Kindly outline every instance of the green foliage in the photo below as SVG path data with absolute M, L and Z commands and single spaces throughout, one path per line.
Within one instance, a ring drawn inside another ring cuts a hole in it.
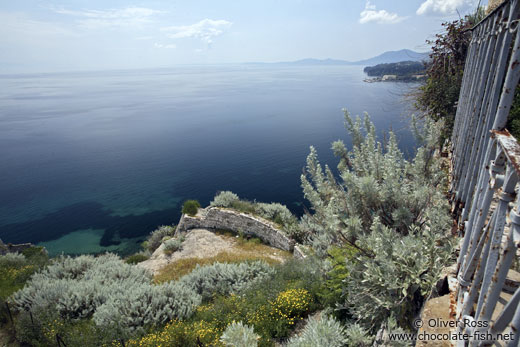
M 144 261 L 149 259 L 149 257 L 147 255 L 139 253 L 135 254 L 134 254 L 125 259 L 125 263 L 130 264 L 136 264 Z
M 252 327 L 244 325 L 241 321 L 237 323 L 233 322 L 227 327 L 220 339 L 226 346 L 233 347 L 256 347 L 258 344 L 258 339 L 260 338 L 254 331 Z
M 334 314 L 338 318 L 344 319 L 348 313 L 348 311 L 342 309 L 340 303 L 343 295 L 344 283 L 350 273 L 347 264 L 355 261 L 358 250 L 353 247 L 345 244 L 343 247 L 333 246 L 328 249 L 328 260 L 330 263 L 330 271 L 327 272 L 325 284 L 319 294 L 321 301 L 328 307 L 338 307 Z
M 218 323 L 215 321 L 182 321 L 174 319 L 166 325 L 163 329 L 149 333 L 141 338 L 129 340 L 126 346 L 133 347 L 155 347 L 160 346 L 183 347 L 198 347 L 202 346 L 225 347 L 219 338 L 224 330 L 217 327 Z
M 324 315 L 318 318 L 310 317 L 301 335 L 291 338 L 285 347 L 311 347 L 318 346 L 341 347 L 345 345 L 347 341 L 345 330 L 338 321 L 331 317 Z M 349 346 L 357 346 L 361 347 L 365 345 L 355 344 L 349 344 Z
M 173 236 L 175 232 L 175 227 L 171 226 L 161 226 L 152 232 L 151 232 L 146 242 L 143 246 L 151 253 L 153 253 L 161 244 L 164 237 Z
M 267 264 L 260 262 L 233 264 L 214 264 L 210 266 L 196 268 L 193 272 L 177 281 L 153 285 L 150 276 L 144 269 L 124 263 L 115 255 L 108 254 L 97 257 L 81 256 L 76 258 L 60 257 L 44 270 L 34 275 L 23 289 L 15 293 L 11 299 L 16 309 L 20 312 L 21 324 L 25 327 L 24 333 L 30 334 L 24 340 L 45 340 L 45 330 L 47 325 L 59 318 L 67 328 L 73 323 L 93 320 L 98 327 L 104 327 L 113 332 L 113 337 L 126 339 L 145 333 L 147 329 L 158 327 L 177 318 L 186 319 L 190 317 L 197 306 L 201 304 L 202 299 L 208 300 L 215 295 L 228 295 L 246 290 L 250 285 L 271 275 L 274 271 Z M 28 313 L 32 314 L 31 329 L 28 328 Z M 19 256 L 12 257 L 18 262 L 24 259 Z M 218 339 L 220 332 L 212 338 Z
M 3 268 L 20 267 L 26 264 L 27 263 L 27 259 L 26 258 L 23 254 L 17 253 L 8 253 L 4 255 L 0 255 L 0 268 Z
M 184 204 L 182 209 L 182 213 L 185 214 L 192 216 L 196 215 L 198 210 L 201 206 L 199 202 L 196 200 L 187 200 Z
M 256 281 L 244 291 L 236 295 L 216 297 L 212 302 L 198 307 L 192 321 L 217 322 L 217 328 L 223 330 L 234 321 L 242 321 L 246 324 L 254 327 L 255 332 L 262 337 L 259 341 L 259 346 L 273 346 L 272 338 L 281 338 L 286 337 L 297 322 L 305 317 L 308 312 L 312 312 L 321 307 L 318 298 L 318 293 L 321 289 L 321 262 L 310 259 L 304 261 L 294 260 L 275 266 L 275 271 L 268 277 L 260 281 Z
M 316 254 L 326 257 L 331 245 L 348 246 L 357 250 L 354 260 L 345 262 L 345 269 L 337 268 L 339 275 L 349 274 L 343 279 L 342 294 L 343 307 L 370 329 L 375 328 L 393 314 L 402 326 L 407 326 L 409 320 L 420 308 L 423 296 L 431 289 L 441 269 L 450 257 L 451 245 L 447 237 L 451 221 L 444 193 L 446 187 L 445 176 L 439 159 L 433 155 L 439 138 L 440 126 L 430 121 L 426 121 L 418 139 L 422 144 L 412 162 L 406 161 L 397 146 L 394 134 L 390 133 L 388 142 L 384 145 L 377 141 L 374 126 L 366 115 L 363 127 L 360 119 L 353 121 L 345 110 L 346 126 L 352 137 L 353 149 L 349 152 L 341 142 L 334 142 L 333 149 L 339 160 L 340 181 L 327 166 L 323 170 L 317 159 L 316 151 L 312 148 L 307 161 L 306 174 L 301 176 L 305 197 L 310 201 L 314 214 L 306 214 L 302 219 L 302 224 L 312 235 L 311 242 Z M 339 293 L 337 278 L 329 290 Z
M 403 62 L 380 64 L 373 66 L 369 66 L 365 67 L 363 71 L 369 76 L 396 75 L 400 77 L 405 77 L 410 76 L 416 74 L 425 74 L 425 64 L 421 62 L 413 61 L 401 61 Z
M 182 245 L 184 241 L 184 237 L 179 237 L 175 238 L 169 239 L 164 242 L 164 251 L 166 254 L 170 254 L 177 251 L 182 249 Z
M 445 127 L 442 134 L 444 139 L 449 137 L 453 128 L 456 110 L 456 106 L 459 96 L 465 64 L 467 54 L 471 37 L 471 33 L 468 29 L 474 25 L 484 17 L 484 9 L 479 7 L 473 14 L 452 22 L 446 22 L 442 24 L 443 28 L 443 32 L 436 35 L 435 40 L 428 40 L 427 44 L 433 45 L 427 70 L 427 80 L 425 84 L 419 88 L 417 95 L 416 102 L 417 107 L 435 120 L 443 119 Z
M 99 327 L 91 320 L 76 320 L 72 321 L 61 318 L 54 312 L 48 312 L 36 310 L 32 312 L 33 318 L 31 319 L 29 312 L 25 311 L 21 312 L 18 316 L 16 322 L 17 340 L 24 345 L 28 345 L 36 347 L 56 346 L 56 335 L 58 335 L 67 346 L 100 346 L 107 345 L 116 338 L 111 330 L 106 327 Z

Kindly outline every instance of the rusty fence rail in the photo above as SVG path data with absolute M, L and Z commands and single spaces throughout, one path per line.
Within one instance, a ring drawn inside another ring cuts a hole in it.
M 520 276 L 516 271 L 519 259 L 517 253 L 520 237 L 520 201 L 517 197 L 518 184 L 520 175 L 520 147 L 512 136 L 504 130 L 520 76 L 520 35 L 519 24 L 520 0 L 508 0 L 472 29 L 470 42 L 452 137 L 452 178 L 451 191 L 460 229 L 464 234 L 457 263 L 457 319 L 474 322 L 476 327 L 458 325 L 459 332 L 475 335 L 491 337 L 487 342 L 474 339 L 468 345 L 477 346 L 492 342 L 493 338 L 508 332 L 513 332 L 514 341 L 493 342 L 499 345 L 520 346 L 520 290 L 517 290 Z M 467 342 L 459 341 L 458 346 L 465 346 Z

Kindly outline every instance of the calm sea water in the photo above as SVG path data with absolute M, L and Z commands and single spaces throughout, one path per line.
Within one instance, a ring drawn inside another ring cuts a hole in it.
M 299 178 L 311 144 L 317 148 L 321 160 L 335 167 L 336 163 L 330 150 L 330 143 L 338 138 L 350 143 L 343 126 L 342 108 L 346 107 L 355 115 L 368 111 L 379 130 L 395 129 L 403 151 L 411 152 L 414 144 L 408 127 L 402 95 L 410 85 L 394 83 L 364 83 L 362 68 L 345 66 L 317 66 L 237 65 L 233 66 L 182 67 L 152 70 L 0 76 L 0 238 L 5 242 L 31 242 L 45 245 L 52 254 L 114 251 L 125 253 L 135 251 L 145 236 L 158 225 L 178 223 L 182 201 L 194 198 L 206 205 L 219 190 L 232 190 L 245 199 L 284 203 L 296 213 L 301 213 L 304 202 Z

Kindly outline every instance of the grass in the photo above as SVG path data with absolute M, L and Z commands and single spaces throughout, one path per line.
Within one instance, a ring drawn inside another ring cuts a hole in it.
M 198 265 L 202 266 L 209 265 L 217 262 L 226 263 L 238 263 L 248 261 L 262 260 L 271 265 L 278 264 L 288 259 L 292 258 L 292 253 L 277 249 L 261 243 L 260 239 L 254 238 L 247 240 L 241 236 L 237 238 L 232 233 L 221 231 L 218 234 L 224 237 L 233 239 L 237 241 L 234 247 L 229 251 L 223 251 L 214 256 L 205 258 L 196 258 L 198 257 L 180 259 L 167 265 L 158 272 L 154 277 L 155 283 L 160 283 L 175 280 L 189 273 Z
M 160 283 L 178 279 L 183 276 L 191 272 L 197 265 L 201 266 L 210 265 L 217 262 L 224 263 L 238 263 L 247 261 L 262 260 L 266 261 L 268 264 L 272 265 L 280 263 L 280 262 L 270 257 L 259 255 L 250 255 L 241 253 L 221 252 L 215 256 L 206 258 L 197 258 L 197 257 L 181 259 L 170 264 L 161 269 L 158 274 L 154 275 L 154 280 L 156 283 Z

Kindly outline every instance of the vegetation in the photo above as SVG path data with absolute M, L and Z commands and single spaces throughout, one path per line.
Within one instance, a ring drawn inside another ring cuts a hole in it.
M 375 129 L 367 115 L 362 125 L 359 117 L 355 122 L 345 110 L 345 124 L 353 140 L 353 149 L 349 152 L 340 140 L 333 144 L 334 154 L 340 158 L 338 168 L 341 180 L 337 180 L 327 166 L 323 171 L 313 147 L 307 160 L 306 173 L 301 177 L 304 193 L 315 213 L 305 215 L 302 219 L 302 226 L 312 234 L 311 243 L 317 255 L 327 258 L 331 245 L 348 248 L 344 251 L 350 259 L 343 268 L 336 266 L 330 274 L 333 283 L 339 283 L 334 278 L 340 275 L 345 276 L 340 297 L 343 302 L 340 308 L 345 310 L 367 329 L 373 331 L 393 316 L 402 328 L 411 329 L 410 319 L 419 311 L 425 296 L 429 294 L 443 266 L 451 259 L 451 246 L 447 233 L 451 222 L 445 197 L 446 179 L 440 165 L 440 161 L 434 154 L 440 131 L 440 124 L 427 121 L 419 139 L 423 144 L 412 161 L 406 161 L 398 148 L 394 135 L 390 132 L 388 141 L 385 145 L 376 140 Z
M 232 322 L 226 329 L 222 335 L 220 339 L 226 346 L 235 347 L 255 347 L 259 344 L 257 340 L 261 337 L 255 333 L 253 328 L 249 326 L 245 325 L 241 322 L 236 323 Z
M 368 66 L 364 68 L 364 72 L 369 76 L 377 76 L 381 77 L 384 75 L 396 75 L 400 79 L 409 79 L 413 78 L 413 75 L 421 75 L 426 73 L 425 63 L 421 62 L 411 61 L 405 61 L 401 62 L 384 64 L 379 64 L 375 66 Z
M 184 204 L 182 209 L 182 213 L 185 214 L 187 214 L 191 216 L 195 216 L 196 215 L 198 210 L 201 206 L 199 202 L 196 200 L 187 200 Z
M 175 230 L 175 226 L 160 226 L 155 230 L 151 232 L 147 240 L 142 245 L 144 249 L 148 251 L 149 254 L 152 254 L 161 244 L 164 238 L 173 237 Z
M 130 256 L 125 259 L 125 263 L 130 264 L 136 264 L 149 259 L 150 258 L 146 255 L 141 253 L 137 253 Z
M 311 317 L 301 335 L 292 338 L 285 347 L 299 347 L 318 346 L 341 347 L 347 344 L 347 337 L 344 329 L 339 322 L 333 318 L 324 315 L 319 318 Z M 370 339 L 365 337 L 364 339 L 357 338 L 348 346 L 356 346 L 360 347 L 367 346 Z
M 184 241 L 184 237 L 180 237 L 172 238 L 165 241 L 164 244 L 164 251 L 166 254 L 170 254 L 174 252 L 178 251 L 182 249 L 182 244 Z
M 233 249 L 233 252 L 221 252 L 212 257 L 198 258 L 185 258 L 177 260 L 165 266 L 154 276 L 154 280 L 158 283 L 175 280 L 189 273 L 198 266 L 202 266 L 211 265 L 215 263 L 239 263 L 247 261 L 256 261 L 260 260 L 271 265 L 279 263 L 272 255 L 285 259 L 293 257 L 289 252 L 278 250 L 276 254 L 272 254 L 273 249 L 269 247 L 259 243 L 254 239 L 245 241 L 237 247 Z

